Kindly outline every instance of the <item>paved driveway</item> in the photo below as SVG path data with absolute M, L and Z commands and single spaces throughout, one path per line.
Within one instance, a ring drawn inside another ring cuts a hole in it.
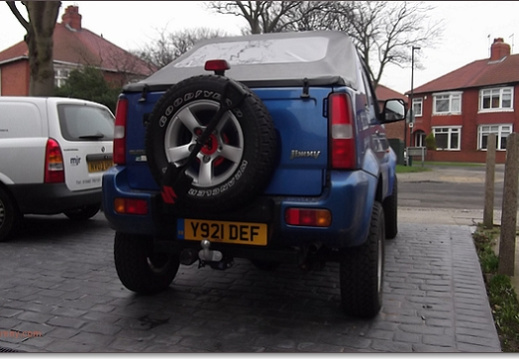
M 114 270 L 112 254 L 113 232 L 101 213 L 81 227 L 63 217 L 29 217 L 20 236 L 8 243 L 0 243 L 0 347 L 31 352 L 383 352 L 499 352 L 500 348 L 468 226 L 408 223 L 400 223 L 400 233 L 396 239 L 386 242 L 385 301 L 380 315 L 370 321 L 347 318 L 339 309 L 338 266 L 329 263 L 322 271 L 307 272 L 286 266 L 275 272 L 259 271 L 246 260 L 236 261 L 235 267 L 225 271 L 216 271 L 209 268 L 182 267 L 170 290 L 155 296 L 138 296 L 125 289 L 120 283 Z

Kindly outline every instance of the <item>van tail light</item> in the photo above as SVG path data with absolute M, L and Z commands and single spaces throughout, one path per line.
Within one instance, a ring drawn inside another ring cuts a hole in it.
M 329 116 L 331 141 L 330 145 L 331 165 L 332 169 L 352 169 L 357 167 L 354 120 L 353 110 L 351 100 L 349 95 L 345 93 L 335 93 L 330 95 L 329 100 Z
M 64 170 L 64 166 L 62 154 L 60 147 L 56 140 L 51 138 L 47 140 L 45 156 L 44 181 L 44 183 L 63 183 L 65 180 Z
M 113 160 L 115 164 L 122 165 L 126 163 L 126 128 L 128 109 L 128 100 L 125 98 L 120 98 L 117 103 L 115 121 L 114 133 L 113 150 Z

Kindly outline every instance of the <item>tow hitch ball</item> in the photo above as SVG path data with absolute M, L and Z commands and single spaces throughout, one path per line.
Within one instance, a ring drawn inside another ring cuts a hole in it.
M 202 249 L 198 253 L 198 257 L 200 261 L 199 268 L 209 264 L 213 269 L 225 270 L 233 265 L 232 259 L 228 259 L 223 256 L 222 252 L 215 250 L 211 250 L 210 247 L 211 244 L 209 240 L 202 240 L 201 245 Z

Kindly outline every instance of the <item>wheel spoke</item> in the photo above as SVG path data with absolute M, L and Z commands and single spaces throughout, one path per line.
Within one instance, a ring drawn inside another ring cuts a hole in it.
M 218 132 L 221 132 L 224 127 L 229 119 L 230 119 L 230 115 L 229 110 L 222 115 L 222 116 L 219 122 L 218 123 L 216 128 Z
M 213 170 L 212 161 L 207 162 L 207 163 L 202 161 L 200 164 L 200 168 L 198 180 L 199 186 L 212 186 Z
M 167 157 L 170 162 L 177 162 L 187 158 L 188 157 L 190 153 L 189 148 L 192 144 L 185 144 L 187 145 L 183 145 L 167 149 L 166 152 Z
M 219 154 L 219 155 L 235 163 L 237 163 L 241 160 L 243 152 L 243 149 L 241 148 L 236 147 L 224 144 L 222 145 L 222 149 Z
M 184 125 L 188 128 L 191 133 L 194 133 L 195 129 L 201 127 L 201 126 L 198 120 L 195 116 L 191 111 L 189 107 L 187 107 L 177 114 L 177 116 Z

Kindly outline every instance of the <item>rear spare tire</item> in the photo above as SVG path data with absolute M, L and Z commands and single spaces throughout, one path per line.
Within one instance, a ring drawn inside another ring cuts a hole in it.
M 225 77 L 213 75 L 205 75 L 189 78 L 174 85 L 160 98 L 150 116 L 146 134 L 146 153 L 151 172 L 158 184 L 164 186 L 166 172 L 171 163 L 177 170 L 185 166 L 185 174 L 192 178 L 192 182 L 185 188 L 173 188 L 175 200 L 178 198 L 184 205 L 199 210 L 220 211 L 237 207 L 250 201 L 264 190 L 270 180 L 277 156 L 277 141 L 276 132 L 269 113 L 262 101 L 251 91 L 243 85 Z M 194 159 L 187 165 L 183 165 L 195 147 L 199 138 L 213 118 L 218 118 L 218 124 Z M 215 117 L 223 103 L 226 110 Z

